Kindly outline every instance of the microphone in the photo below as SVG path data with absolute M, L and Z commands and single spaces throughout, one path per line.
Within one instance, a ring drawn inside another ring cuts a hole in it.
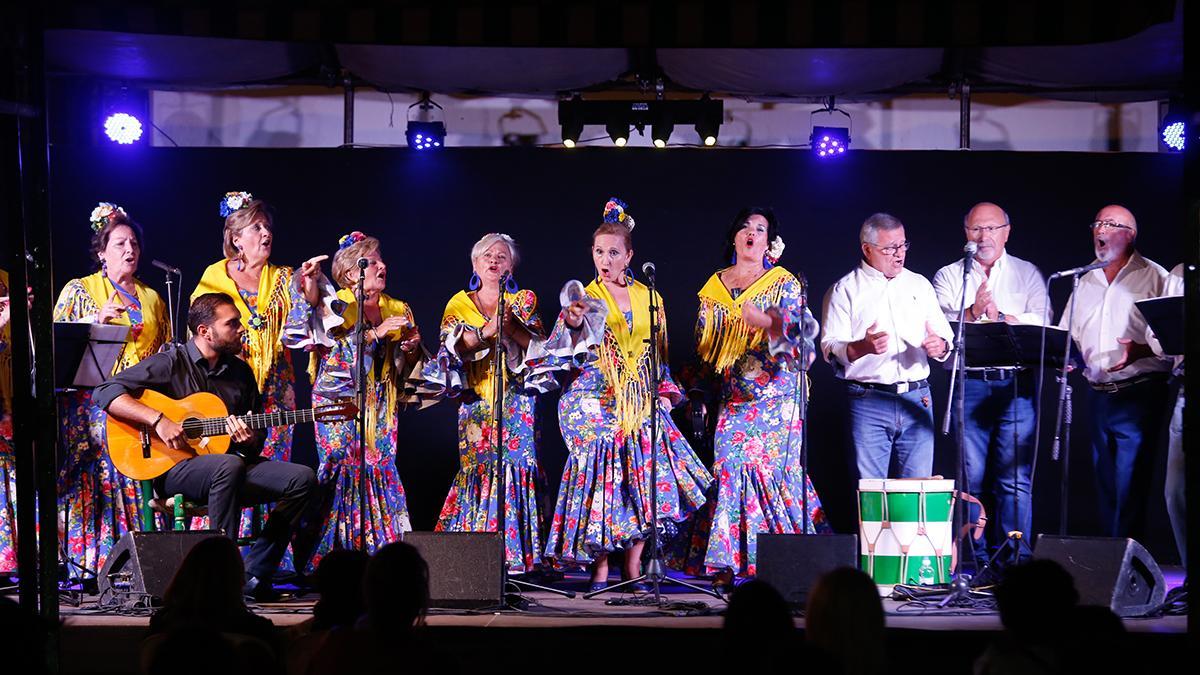
M 174 274 L 181 277 L 181 272 L 179 268 L 173 266 L 156 259 L 151 261 L 153 266 L 162 270 L 167 273 Z
M 1050 275 L 1049 279 L 1054 279 L 1072 276 L 1078 276 L 1096 269 L 1100 269 L 1105 267 L 1110 263 L 1106 261 L 1099 261 L 1087 265 L 1056 272 Z
M 501 274 L 497 284 L 501 287 L 505 286 L 511 276 L 511 271 L 506 271 Z
M 801 301 L 802 311 L 801 334 L 804 340 L 811 342 L 814 341 L 820 331 L 820 325 L 811 311 L 808 300 L 808 281 L 805 274 L 801 272 L 798 279 L 801 287 Z
M 357 267 L 361 270 L 365 270 L 369 263 L 368 259 L 364 257 L 357 259 Z
M 964 258 L 964 268 L 969 271 L 971 267 L 973 258 L 979 247 L 977 242 L 971 241 L 967 241 L 963 248 Z
M 642 265 L 642 269 L 643 275 L 650 279 L 651 281 L 655 281 L 656 268 L 654 263 L 647 261 Z

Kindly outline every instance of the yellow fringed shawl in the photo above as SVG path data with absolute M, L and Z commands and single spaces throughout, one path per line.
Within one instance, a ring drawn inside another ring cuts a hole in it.
M 633 318 L 631 331 L 626 321 L 624 314 L 611 294 L 603 284 L 593 280 L 584 290 L 591 296 L 602 300 L 607 304 L 606 333 L 600 346 L 597 365 L 614 391 L 616 416 L 621 429 L 628 434 L 639 427 L 649 415 L 650 407 L 658 393 L 650 391 L 650 354 L 648 341 L 650 336 L 649 288 L 636 281 L 628 287 Z M 660 310 L 660 363 L 666 359 L 666 326 L 661 296 L 655 296 Z
M 161 297 L 153 290 L 134 278 L 133 289 L 127 289 L 135 294 L 140 304 L 143 323 L 142 329 L 126 344 L 114 365 L 113 374 L 118 373 L 157 352 L 167 338 L 166 309 Z M 104 306 L 115 291 L 115 288 L 107 277 L 98 272 L 78 280 L 97 309 Z M 109 324 L 131 326 L 128 312 L 124 312 Z
M 282 350 L 282 332 L 290 307 L 289 286 L 293 272 L 290 267 L 267 264 L 261 272 L 255 310 L 265 322 L 258 330 L 250 327 L 251 313 L 227 270 L 228 259 L 223 259 L 207 267 L 198 285 L 191 295 L 193 301 L 200 295 L 207 293 L 224 293 L 232 298 L 241 315 L 241 321 L 247 330 L 247 342 L 243 351 L 243 356 L 253 370 L 260 391 L 272 367 Z
M 489 319 L 482 314 L 469 294 L 465 291 L 459 291 L 448 301 L 442 320 L 443 329 L 461 323 L 479 329 L 485 326 Z M 466 362 L 467 385 L 483 400 L 490 404 L 494 399 L 494 391 L 493 354 L 487 358 Z M 523 322 L 528 323 L 530 317 L 523 315 L 531 313 L 534 303 L 531 291 L 521 290 L 516 293 L 505 293 L 506 304 L 514 310 L 515 316 Z M 501 375 L 506 387 L 508 380 L 508 368 L 503 368 Z
M 697 327 L 697 353 L 701 360 L 719 372 L 725 372 L 747 352 L 763 339 L 765 331 L 750 327 L 742 318 L 741 311 L 743 303 L 754 300 L 756 305 L 776 305 L 781 301 L 783 287 L 794 276 L 784 268 L 777 266 L 768 270 L 734 300 L 719 276 L 720 272 L 713 274 L 698 294 L 700 302 L 700 320 Z

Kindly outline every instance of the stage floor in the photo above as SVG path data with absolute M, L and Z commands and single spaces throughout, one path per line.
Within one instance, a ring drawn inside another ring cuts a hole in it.
M 452 653 L 466 672 L 488 664 L 513 641 L 538 646 L 534 663 L 529 657 L 503 656 L 511 667 L 550 666 L 564 657 L 597 644 L 652 639 L 671 650 L 662 657 L 684 670 L 705 667 L 706 655 L 721 644 L 724 601 L 671 586 L 663 595 L 671 603 L 664 609 L 621 603 L 642 595 L 611 593 L 584 600 L 585 576 L 570 575 L 554 586 L 579 593 L 574 599 L 539 591 L 524 593 L 527 607 L 500 611 L 430 610 L 426 635 Z M 971 672 L 971 663 L 1003 627 L 995 610 L 926 608 L 913 603 L 884 600 L 890 652 L 898 654 L 913 650 L 931 650 L 943 654 L 945 667 L 935 672 Z M 63 622 L 61 641 L 62 673 L 106 673 L 137 672 L 138 646 L 148 626 L 149 612 L 122 613 L 98 610 L 95 596 L 84 596 L 80 605 L 60 605 Z M 1131 646 L 1166 663 L 1175 655 L 1185 654 L 1187 617 L 1169 616 L 1149 619 L 1124 619 Z M 310 594 L 281 602 L 256 605 L 253 609 L 283 629 L 310 618 L 317 596 Z M 1167 571 L 1172 587 L 1182 580 L 1182 570 Z M 803 630 L 804 617 L 796 616 L 796 626 Z M 694 580 L 696 584 L 706 587 L 704 580 Z

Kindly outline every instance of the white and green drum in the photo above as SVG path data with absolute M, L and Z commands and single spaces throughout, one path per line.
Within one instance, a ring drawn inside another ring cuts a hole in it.
M 954 495 L 954 481 L 941 479 L 863 479 L 859 481 L 860 557 L 861 568 L 873 578 L 883 596 L 889 595 L 896 584 L 929 585 L 949 582 L 953 563 L 952 515 Z

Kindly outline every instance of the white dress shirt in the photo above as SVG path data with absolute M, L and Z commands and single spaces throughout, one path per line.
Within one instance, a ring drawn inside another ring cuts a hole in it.
M 949 342 L 954 337 L 938 302 L 932 286 L 925 277 L 905 269 L 891 280 L 863 261 L 856 269 L 839 280 L 826 294 L 823 307 L 821 349 L 839 377 L 854 381 L 885 384 L 922 380 L 929 376 L 927 356 L 922 344 L 926 337 L 926 323 L 939 336 Z M 862 338 L 873 324 L 889 334 L 888 348 L 884 354 L 867 354 L 851 364 L 847 356 L 847 345 Z
M 986 279 L 994 302 L 999 312 L 1012 317 L 1020 324 L 1035 325 L 1050 324 L 1052 317 L 1047 315 L 1049 302 L 1045 290 L 1045 280 L 1036 266 L 1029 262 L 1003 252 L 993 264 L 989 275 L 985 275 L 981 265 L 973 261 L 966 287 L 966 304 L 969 308 L 974 302 L 978 288 Z M 949 321 L 956 321 L 962 300 L 963 280 L 963 260 L 959 260 L 940 269 L 935 275 L 932 282 L 940 306 Z
M 1138 342 L 1147 342 L 1148 327 L 1144 318 L 1134 305 L 1135 301 L 1163 296 L 1169 274 L 1165 268 L 1135 252 L 1109 285 L 1103 269 L 1092 270 L 1081 277 L 1077 293 L 1072 295 L 1075 301 L 1072 335 L 1081 352 L 1086 365 L 1084 376 L 1090 383 L 1118 382 L 1149 373 L 1171 371 L 1171 360 L 1160 357 L 1139 359 L 1120 371 L 1111 374 L 1106 370 L 1120 361 L 1124 350 L 1117 338 L 1128 338 Z M 1059 323 L 1060 328 L 1066 328 L 1070 306 L 1069 299 Z

